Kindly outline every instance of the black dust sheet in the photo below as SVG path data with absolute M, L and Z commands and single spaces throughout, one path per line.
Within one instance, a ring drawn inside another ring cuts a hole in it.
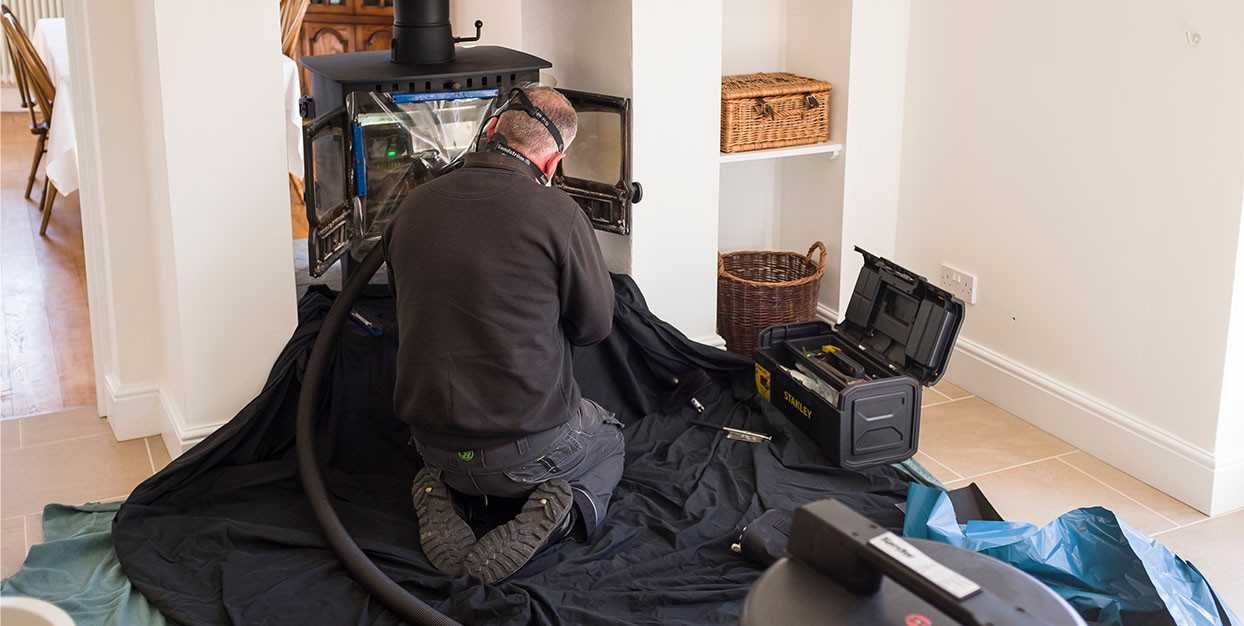
M 465 624 L 735 624 L 747 591 L 762 571 L 729 549 L 743 526 L 769 508 L 790 508 L 833 495 L 885 526 L 898 530 L 904 521 L 895 504 L 906 499 L 906 479 L 890 466 L 862 472 L 827 468 L 811 442 L 754 393 L 751 361 L 692 342 L 650 313 L 631 279 L 617 276 L 614 332 L 604 343 L 575 353 L 576 374 L 585 395 L 616 412 L 626 425 L 626 469 L 600 534 L 589 544 L 566 542 L 535 558 L 512 578 L 497 585 L 438 573 L 422 555 L 408 487 L 421 463 L 391 405 L 396 337 L 392 299 L 380 290 L 366 294 L 356 308 L 385 329 L 383 336 L 371 336 L 359 324 L 348 322 L 324 391 L 317 444 L 338 513 L 365 552 L 394 580 L 429 604 Z M 167 617 L 181 624 L 394 624 L 400 621 L 350 578 L 327 547 L 300 488 L 293 435 L 300 380 L 316 333 L 335 293 L 316 286 L 300 302 L 300 325 L 276 363 L 261 394 L 224 427 L 135 490 L 115 517 L 114 540 L 122 566 L 134 585 Z M 715 383 L 697 397 L 708 407 L 702 417 L 689 408 L 657 413 L 672 377 L 693 368 L 704 369 Z M 722 432 L 688 425 L 696 418 L 774 435 L 771 443 L 754 444 L 727 439 Z

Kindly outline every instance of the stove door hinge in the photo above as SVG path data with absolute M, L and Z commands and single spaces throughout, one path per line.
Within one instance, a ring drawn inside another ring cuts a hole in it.
M 299 114 L 301 118 L 305 120 L 316 118 L 314 100 L 309 96 L 304 96 L 299 99 Z

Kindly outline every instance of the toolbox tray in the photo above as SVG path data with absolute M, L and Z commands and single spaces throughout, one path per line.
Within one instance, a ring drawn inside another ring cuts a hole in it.
M 757 390 L 820 446 L 822 453 L 835 465 L 847 468 L 860 468 L 906 460 L 917 451 L 922 386 L 933 386 L 944 374 L 963 320 L 964 303 L 920 276 L 856 246 L 865 259 L 842 322 L 836 325 L 815 321 L 769 327 L 760 334 L 756 359 Z M 826 369 L 828 361 L 836 361 L 840 373 L 862 368 L 863 379 L 850 383 L 851 375 L 840 376 Z M 818 379 L 815 390 L 797 379 L 788 370 L 798 371 L 804 379 Z

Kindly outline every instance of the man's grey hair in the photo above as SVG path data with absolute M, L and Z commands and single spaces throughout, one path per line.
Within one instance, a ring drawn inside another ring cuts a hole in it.
M 511 146 L 525 153 L 533 159 L 543 159 L 557 152 L 557 146 L 547 128 L 540 122 L 523 111 L 506 111 L 500 118 L 496 130 L 503 135 Z M 547 87 L 530 87 L 523 90 L 532 104 L 544 112 L 557 128 L 562 137 L 564 145 L 567 149 L 577 134 L 578 119 L 574 108 L 564 96 L 554 89 Z

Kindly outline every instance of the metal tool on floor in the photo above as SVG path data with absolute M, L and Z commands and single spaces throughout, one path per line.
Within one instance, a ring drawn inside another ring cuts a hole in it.
M 752 443 L 757 443 L 771 441 L 772 437 L 766 434 L 723 426 L 706 422 L 692 420 L 691 424 L 697 426 L 713 429 L 722 430 L 727 432 L 727 438 Z

